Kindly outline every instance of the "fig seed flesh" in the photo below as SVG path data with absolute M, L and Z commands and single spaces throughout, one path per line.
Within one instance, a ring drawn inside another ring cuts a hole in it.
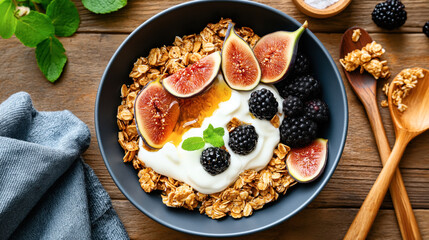
M 290 175 L 299 182 L 304 183 L 313 181 L 319 177 L 323 171 L 325 167 L 327 160 L 327 156 L 328 146 L 327 144 L 328 140 L 320 138 L 315 140 L 309 145 L 305 147 L 301 148 L 292 149 L 288 154 L 286 161 L 286 166 Z
M 156 80 L 148 83 L 140 92 L 135 101 L 134 108 L 135 117 L 138 133 L 149 147 L 156 149 L 161 148 L 166 143 L 176 124 L 179 117 L 180 111 L 179 103 L 175 97 L 166 91 L 160 83 Z
M 201 59 L 197 62 L 183 69 L 179 70 L 175 73 L 162 80 L 162 84 L 168 92 L 177 97 L 184 98 L 188 98 L 196 95 L 203 92 L 209 88 L 216 78 L 220 69 L 221 60 L 221 56 L 219 51 L 211 54 Z
M 222 72 L 226 83 L 233 89 L 247 91 L 251 90 L 257 86 L 260 81 L 261 75 L 261 69 L 252 49 L 247 42 L 242 39 L 234 30 L 234 24 L 229 23 L 228 29 L 226 35 L 222 49 Z
M 262 37 L 256 44 L 253 50 L 261 68 L 262 73 L 261 82 L 266 83 L 275 83 L 282 80 L 286 77 L 294 62 L 297 51 L 298 43 L 301 36 L 308 25 L 306 21 L 300 28 L 293 32 L 279 31 L 268 34 Z

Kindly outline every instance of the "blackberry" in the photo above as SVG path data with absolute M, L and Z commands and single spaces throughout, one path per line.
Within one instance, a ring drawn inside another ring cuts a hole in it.
M 289 85 L 292 80 L 293 79 L 297 77 L 295 76 L 291 73 L 292 74 L 290 74 L 284 79 L 274 84 L 274 85 L 280 94 L 281 94 L 281 93 L 285 87 Z
M 299 75 L 308 74 L 310 70 L 310 62 L 307 56 L 302 53 L 303 52 L 298 52 L 293 66 L 292 73 L 294 75 Z
M 320 92 L 320 85 L 319 81 L 312 76 L 310 75 L 304 75 L 306 76 L 301 76 L 296 78 L 288 85 L 283 88 L 280 94 L 284 98 L 285 98 L 291 95 L 300 98 L 303 102 L 311 97 L 317 96 Z
M 299 147 L 303 147 L 307 145 L 312 142 L 312 140 L 316 138 L 317 130 L 317 124 L 312 120 L 304 116 L 299 117 L 291 118 L 284 118 L 280 127 L 280 132 L 281 142 L 293 148 Z
M 254 126 L 250 125 L 241 125 L 236 128 L 231 132 L 229 134 L 229 143 L 228 141 L 229 146 L 234 153 L 242 155 L 246 155 L 253 151 L 255 149 L 258 139 L 258 134 L 257 134 Z
M 325 122 L 328 120 L 329 114 L 329 110 L 327 105 L 323 100 L 319 99 L 315 99 L 306 103 L 305 110 L 305 116 L 317 122 Z
M 283 113 L 288 117 L 292 117 L 301 115 L 303 111 L 304 107 L 304 105 L 301 100 L 297 97 L 291 95 L 284 99 L 283 104 Z
M 427 21 L 423 27 L 423 32 L 428 38 L 429 36 L 429 21 Z
M 372 13 L 372 19 L 376 25 L 380 26 L 379 27 L 391 30 L 391 29 L 398 28 L 404 24 L 407 19 L 407 12 L 405 11 L 405 7 L 400 0 L 386 0 L 385 2 L 379 3 L 376 5 Z
M 274 94 L 270 91 L 265 88 L 262 88 L 262 89 L 252 92 L 248 102 L 249 106 L 249 110 L 253 115 L 259 119 L 262 119 L 271 120 L 277 112 L 278 110 L 278 103 L 274 96 Z
M 301 52 L 298 52 L 293 67 L 285 78 L 279 82 L 274 84 L 276 88 L 280 91 L 294 79 L 302 75 L 307 74 L 311 71 L 310 68 L 310 61 L 306 55 Z
M 203 151 L 201 156 L 200 158 L 200 162 L 202 165 L 205 171 L 214 176 L 223 172 L 229 167 L 230 163 L 230 154 L 226 151 L 224 149 L 213 147 L 209 147 Z

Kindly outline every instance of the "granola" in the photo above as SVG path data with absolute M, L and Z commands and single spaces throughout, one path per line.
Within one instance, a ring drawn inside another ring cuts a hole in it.
M 379 59 L 385 52 L 381 45 L 374 41 L 369 43 L 361 49 L 356 49 L 346 55 L 344 58 L 340 59 L 340 62 L 346 71 L 350 72 L 355 70 L 360 66 L 360 73 L 363 73 L 364 70 L 373 75 L 375 79 L 384 78 L 388 78 L 390 75 L 390 71 L 386 60 L 380 61 Z
M 408 107 L 407 105 L 403 103 L 403 99 L 407 97 L 410 93 L 411 89 L 415 88 L 418 82 L 418 80 L 424 78 L 424 74 L 423 69 L 419 68 L 409 68 L 401 71 L 392 82 L 391 84 L 387 83 L 384 85 L 382 90 L 388 97 L 389 87 L 396 87 L 392 93 L 392 102 L 397 108 L 400 112 L 404 112 Z M 386 100 L 383 100 L 381 106 L 385 107 L 389 106 Z
M 133 166 L 138 172 L 139 182 L 144 192 L 161 191 L 162 202 L 169 207 L 181 207 L 191 210 L 198 208 L 201 214 L 205 214 L 211 218 L 218 219 L 228 215 L 234 218 L 249 217 L 254 210 L 261 209 L 264 205 L 277 199 L 281 194 L 285 194 L 290 187 L 296 184 L 295 180 L 287 173 L 285 160 L 290 148 L 282 143 L 278 144 L 268 165 L 260 171 L 247 170 L 240 174 L 239 178 L 229 187 L 218 193 L 208 195 L 200 193 L 187 184 L 159 174 L 152 169 L 145 166 L 144 162 L 137 155 L 139 149 L 138 140 L 139 139 L 134 118 L 134 101 L 139 90 L 150 81 L 167 76 L 199 60 L 206 55 L 221 49 L 230 19 L 222 19 L 217 23 L 208 25 L 198 34 L 193 34 L 181 37 L 176 37 L 172 46 L 166 46 L 151 49 L 148 56 L 137 59 L 129 76 L 133 79 L 133 83 L 128 86 L 124 84 L 121 89 L 122 102 L 117 111 L 118 141 L 125 152 L 123 162 L 131 162 Z M 260 37 L 247 27 L 235 29 L 239 35 L 253 47 Z M 230 131 L 243 123 L 237 119 L 232 119 L 226 129 Z M 273 125 L 279 125 L 279 119 L 277 115 L 271 121 Z
M 358 42 L 360 38 L 361 34 L 361 33 L 360 29 L 355 29 L 354 31 L 353 29 L 352 40 L 354 42 Z

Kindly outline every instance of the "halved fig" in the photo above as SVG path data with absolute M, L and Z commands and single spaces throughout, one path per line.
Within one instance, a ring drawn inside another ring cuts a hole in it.
M 178 101 L 175 97 L 166 91 L 158 80 L 150 82 L 140 91 L 135 101 L 134 108 L 135 119 L 138 132 L 146 145 L 154 149 L 162 148 L 162 147 L 166 142 L 171 133 L 172 133 L 180 114 L 180 109 Z
M 252 49 L 247 42 L 243 39 L 235 32 L 233 23 L 229 23 L 228 28 L 222 49 L 222 71 L 225 81 L 232 89 L 248 91 L 254 89 L 260 81 L 261 77 L 261 70 L 258 61 L 255 56 Z
M 219 50 L 201 59 L 197 62 L 186 68 L 180 70 L 166 78 L 162 80 L 162 84 L 168 92 L 177 97 L 184 98 L 188 98 L 203 92 L 212 84 L 216 77 L 220 69 L 221 60 L 221 56 Z
M 268 34 L 262 37 L 256 44 L 253 50 L 260 65 L 262 72 L 261 82 L 266 83 L 275 83 L 285 78 L 294 63 L 297 52 L 297 48 L 300 37 L 308 25 L 307 20 L 300 28 L 293 32 L 279 31 Z
M 305 147 L 301 148 L 292 149 L 289 153 L 286 160 L 286 166 L 290 175 L 297 181 L 303 183 L 309 182 L 313 181 L 319 177 L 323 171 L 325 167 L 327 159 L 327 144 L 328 140 L 320 138 L 315 140 L 309 145 Z

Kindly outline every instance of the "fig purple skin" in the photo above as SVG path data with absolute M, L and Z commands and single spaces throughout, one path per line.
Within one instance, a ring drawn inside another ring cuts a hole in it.
M 235 32 L 233 23 L 229 23 L 228 28 L 222 49 L 222 71 L 225 81 L 229 86 L 231 88 L 237 90 L 248 91 L 254 89 L 259 84 L 261 77 L 261 69 L 250 45 Z
M 256 44 L 253 50 L 261 68 L 262 73 L 261 82 L 270 84 L 278 82 L 282 80 L 286 77 L 294 63 L 296 57 L 299 39 L 308 25 L 307 20 L 300 28 L 293 32 L 279 31 L 268 34 L 262 37 Z
M 201 93 L 207 90 L 212 84 L 216 78 L 219 72 L 221 63 L 221 56 L 219 51 L 211 54 L 201 59 L 197 62 L 183 69 L 181 69 L 175 73 L 162 80 L 162 84 L 167 91 L 171 94 L 177 97 L 182 98 L 189 98 Z
M 138 93 L 134 105 L 134 110 L 136 125 L 138 133 L 148 147 L 155 149 L 161 148 L 166 142 L 173 131 L 180 114 L 180 109 L 178 101 L 175 97 L 166 91 L 158 80 L 150 82 Z
M 315 140 L 309 145 L 305 147 L 301 148 L 292 149 L 288 154 L 286 161 L 286 166 L 290 175 L 297 181 L 302 183 L 306 183 L 311 182 L 317 179 L 323 172 L 326 165 L 328 153 L 328 140 L 320 138 Z

